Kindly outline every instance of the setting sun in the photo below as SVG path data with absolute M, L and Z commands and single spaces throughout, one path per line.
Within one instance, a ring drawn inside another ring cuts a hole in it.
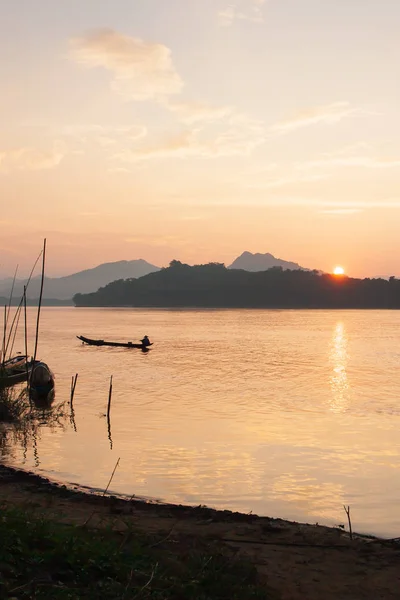
M 345 273 L 345 272 L 344 268 L 340 266 L 336 266 L 333 271 L 334 275 L 344 275 Z

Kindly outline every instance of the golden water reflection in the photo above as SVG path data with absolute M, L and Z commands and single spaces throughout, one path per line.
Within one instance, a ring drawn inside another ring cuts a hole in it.
M 343 321 L 338 321 L 334 328 L 330 348 L 330 362 L 331 366 L 330 379 L 330 386 L 332 394 L 330 405 L 330 411 L 338 413 L 345 412 L 348 408 L 350 393 L 350 386 L 347 371 L 347 367 L 349 358 L 348 351 L 348 338 Z

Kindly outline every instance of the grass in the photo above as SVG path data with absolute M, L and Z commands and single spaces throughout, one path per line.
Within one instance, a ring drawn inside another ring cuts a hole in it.
M 26 388 L 18 391 L 13 387 L 7 387 L 5 388 L 0 388 L 0 422 L 9 423 L 14 423 L 22 420 L 26 418 L 30 409 L 30 405 L 28 395 Z
M 151 543 L 155 541 L 134 532 L 124 537 L 110 530 L 96 531 L 85 528 L 67 525 L 19 511 L 0 508 L 0 598 L 58 600 L 128 600 L 139 599 L 168 600 L 240 600 L 273 599 L 258 582 L 255 567 L 233 559 L 227 550 L 208 546 L 198 547 L 198 541 Z

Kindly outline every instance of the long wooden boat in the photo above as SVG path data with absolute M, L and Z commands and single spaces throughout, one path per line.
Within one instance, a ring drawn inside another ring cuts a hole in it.
M 94 346 L 105 346 L 114 347 L 133 348 L 140 349 L 146 351 L 149 347 L 142 344 L 138 344 L 130 342 L 126 343 L 116 342 L 112 342 L 101 340 L 95 340 L 81 336 L 77 336 L 77 339 L 81 340 L 82 343 Z M 151 342 L 149 346 L 153 345 Z
M 19 368 L 23 366 L 26 362 L 28 357 L 25 355 L 19 354 L 7 360 L 1 365 L 3 369 L 8 370 Z
M 31 374 L 33 367 L 41 361 L 35 361 L 35 363 L 31 360 L 20 366 L 7 369 L 0 368 L 0 388 L 10 387 L 19 383 L 25 382 Z

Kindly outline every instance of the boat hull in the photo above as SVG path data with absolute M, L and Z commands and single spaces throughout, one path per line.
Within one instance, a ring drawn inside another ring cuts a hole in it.
M 148 350 L 150 346 L 146 346 L 142 344 L 135 344 L 130 342 L 126 343 L 112 342 L 101 340 L 95 340 L 81 336 L 77 336 L 77 339 L 81 340 L 85 344 L 95 346 L 121 347 L 125 348 L 136 349 L 140 349 L 144 351 Z
M 10 387 L 17 384 L 27 381 L 32 371 L 33 366 L 33 362 L 30 362 L 18 368 L 14 368 L 7 370 L 0 370 L 0 388 Z M 35 361 L 36 365 L 40 361 Z

